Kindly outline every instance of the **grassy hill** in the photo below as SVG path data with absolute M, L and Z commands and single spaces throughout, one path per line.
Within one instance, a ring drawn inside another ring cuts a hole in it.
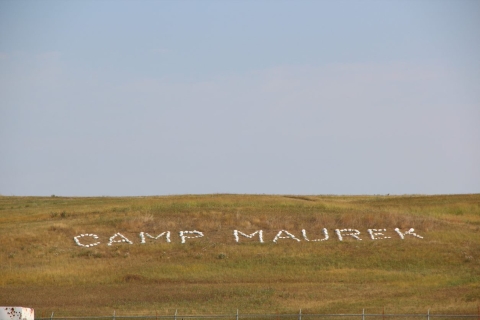
M 241 313 L 286 312 L 320 313 L 373 312 L 412 312 L 425 313 L 429 308 L 436 313 L 475 313 L 480 302 L 480 194 L 470 195 L 423 196 L 280 196 L 258 195 L 214 195 L 116 198 L 0 197 L 0 301 L 2 305 L 21 305 L 35 308 L 37 316 L 48 315 L 53 311 L 58 315 L 111 315 L 114 309 L 118 315 L 137 314 L 173 314 L 176 308 L 181 314 L 233 313 L 239 308 Z M 238 244 L 233 234 L 234 229 L 248 234 L 262 229 L 264 243 L 259 242 L 258 234 L 250 238 L 240 235 Z M 355 231 L 340 231 L 341 241 L 334 229 L 357 229 L 362 240 L 347 235 Z M 412 227 L 421 238 L 406 234 L 403 240 L 394 228 L 404 233 Z M 301 233 L 303 228 L 309 240 L 324 239 L 324 227 L 330 239 L 323 241 L 306 241 Z M 157 236 L 169 230 L 171 243 L 166 241 L 166 234 L 155 240 L 145 235 Z M 92 247 L 80 246 L 73 239 L 77 236 L 80 244 L 101 243 Z M 184 233 L 185 244 L 178 232 L 194 230 L 204 233 Z M 372 240 L 367 229 L 377 229 L 373 235 L 378 239 Z M 131 242 L 108 242 L 122 240 L 120 233 Z M 276 243 L 272 242 L 281 230 L 290 232 L 282 232 Z M 144 232 L 145 243 L 141 243 L 140 232 Z

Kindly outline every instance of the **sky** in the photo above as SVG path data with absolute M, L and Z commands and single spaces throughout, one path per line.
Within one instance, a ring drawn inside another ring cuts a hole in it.
M 225 193 L 270 194 L 454 194 L 480 193 L 480 1 L 472 0 L 337 0 L 299 1 L 269 0 L 193 1 L 113 0 L 25 1 L 1 0 L 0 5 L 0 196 L 133 196 Z

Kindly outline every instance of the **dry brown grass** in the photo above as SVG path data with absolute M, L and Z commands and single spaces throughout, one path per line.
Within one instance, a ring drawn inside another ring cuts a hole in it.
M 38 316 L 55 311 L 55 315 L 110 315 L 114 309 L 119 314 L 172 314 L 176 308 L 182 313 L 234 313 L 237 308 L 243 313 L 280 312 L 297 312 L 300 308 L 305 312 L 359 312 L 362 308 L 375 312 L 385 309 L 390 312 L 425 312 L 428 308 L 436 312 L 476 312 L 480 294 L 480 195 L 418 196 L 280 196 L 258 195 L 186 195 L 182 196 L 121 198 L 0 197 L 0 301 L 6 305 L 21 305 L 35 307 Z M 331 240 L 323 242 L 299 242 L 282 238 L 276 245 L 272 241 L 279 230 L 286 229 L 302 240 L 301 230 L 306 229 L 310 239 L 321 238 L 323 227 L 328 229 Z M 75 245 L 73 237 L 82 233 L 97 233 L 102 243 L 97 247 L 83 248 Z M 239 244 L 235 243 L 232 232 L 235 228 L 247 233 L 263 229 L 265 242 L 261 244 L 255 239 L 242 238 Z M 333 230 L 337 228 L 354 228 L 360 230 L 362 241 L 347 237 L 340 243 Z M 155 236 L 166 230 L 171 231 L 171 244 L 163 239 L 146 239 L 147 244 L 140 244 L 139 232 L 147 232 Z M 206 236 L 180 244 L 180 230 L 201 230 Z M 107 246 L 108 238 L 119 231 L 135 243 Z M 409 237 L 402 241 L 394 231 L 396 227 L 406 230 L 412 226 L 424 239 Z M 390 239 L 372 241 L 367 234 L 367 228 L 386 229 Z

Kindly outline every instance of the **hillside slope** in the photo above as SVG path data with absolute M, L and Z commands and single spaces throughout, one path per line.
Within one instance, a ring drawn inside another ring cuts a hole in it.
M 480 194 L 470 195 L 423 196 L 281 196 L 259 195 L 196 195 L 128 198 L 0 197 L 0 300 L 3 305 L 21 305 L 35 308 L 37 316 L 50 314 L 54 310 L 56 315 L 111 315 L 114 309 L 118 315 L 135 314 L 172 314 L 176 309 L 183 314 L 218 313 L 234 313 L 238 308 L 243 313 L 279 312 L 330 313 L 360 312 L 364 307 L 367 312 L 424 312 L 429 308 L 436 313 L 475 313 L 480 299 Z M 260 242 L 259 234 L 261 229 L 264 243 Z

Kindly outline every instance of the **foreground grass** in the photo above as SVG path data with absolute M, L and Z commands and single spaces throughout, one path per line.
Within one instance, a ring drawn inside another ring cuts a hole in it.
M 480 195 L 418 196 L 362 196 L 350 197 L 328 196 L 204 195 L 197 196 L 140 197 L 126 198 L 0 197 L 0 300 L 2 305 L 21 305 L 35 308 L 37 316 L 55 311 L 55 315 L 110 315 L 114 309 L 118 315 L 137 314 L 172 314 L 176 309 L 182 314 L 216 313 L 234 313 L 238 308 L 243 313 L 281 312 L 330 313 L 360 312 L 364 307 L 367 312 L 425 312 L 428 308 L 437 313 L 476 313 L 480 297 Z M 78 247 L 72 238 L 83 233 L 97 233 L 101 244 L 92 248 Z M 248 234 L 263 229 L 265 243 L 259 244 L 258 238 L 235 241 L 232 233 L 235 228 Z M 333 231 L 337 229 L 352 228 L 360 230 L 362 242 L 347 236 L 340 242 Z M 147 239 L 146 244 L 140 244 L 139 231 L 154 235 L 171 230 L 171 241 Z M 189 239 L 181 245 L 178 232 L 184 230 L 200 230 L 206 235 L 202 238 Z M 371 240 L 367 232 L 368 228 L 387 229 L 385 233 L 391 239 Z M 331 239 L 321 242 L 305 242 L 300 231 L 305 228 L 310 239 L 323 238 L 322 228 L 327 228 Z M 118 243 L 107 246 L 110 237 L 119 231 L 134 244 Z M 280 238 L 276 244 L 272 241 L 279 230 L 287 230 L 303 241 Z M 398 227 L 403 231 L 413 228 L 423 239 L 407 235 L 403 241 L 393 230 Z

